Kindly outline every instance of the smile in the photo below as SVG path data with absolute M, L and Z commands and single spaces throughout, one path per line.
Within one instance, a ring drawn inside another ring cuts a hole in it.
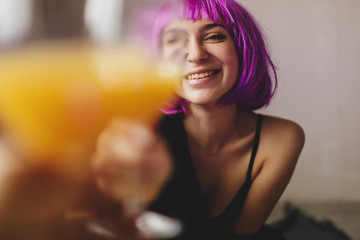
M 215 70 L 203 72 L 198 73 L 188 74 L 186 77 L 188 80 L 201 79 L 201 78 L 210 77 L 215 75 L 220 72 L 221 72 L 221 69 L 217 70 Z

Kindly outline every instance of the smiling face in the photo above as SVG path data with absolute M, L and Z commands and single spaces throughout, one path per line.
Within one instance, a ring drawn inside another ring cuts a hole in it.
M 194 22 L 187 20 L 174 20 L 164 29 L 162 37 L 162 56 L 166 59 L 181 61 L 183 65 L 184 76 L 181 80 L 181 86 L 178 91 L 179 95 L 192 103 L 206 105 L 213 105 L 217 103 L 219 99 L 233 87 L 237 79 L 239 68 L 239 62 L 236 49 L 229 34 L 223 25 L 207 20 L 199 20 Z

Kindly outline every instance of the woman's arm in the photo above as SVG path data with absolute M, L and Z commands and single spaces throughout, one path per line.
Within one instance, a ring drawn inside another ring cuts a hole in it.
M 303 147 L 305 139 L 304 133 L 301 127 L 297 124 L 293 122 L 273 117 L 265 117 L 263 123 L 260 144 L 257 156 L 257 161 L 261 160 L 263 161 L 261 169 L 255 178 L 253 175 L 253 182 L 242 210 L 233 228 L 233 232 L 239 234 L 252 234 L 258 231 L 264 224 L 276 203 L 285 189 L 293 173 L 299 156 Z
M 114 121 L 108 128 L 104 130 L 98 142 L 92 161 L 89 158 L 93 172 L 84 182 L 75 182 L 65 174 L 59 175 L 55 171 L 40 165 L 35 165 L 18 158 L 7 145 L 0 141 L 0 239 L 51 239 L 64 229 L 62 224 L 68 209 L 73 210 L 80 206 L 80 210 L 85 211 L 85 217 L 106 218 L 116 217 L 115 225 L 122 221 L 120 211 L 125 203 L 129 189 L 139 195 L 139 200 L 145 205 L 154 199 L 171 173 L 172 165 L 165 143 L 150 128 L 128 121 Z M 92 182 L 96 183 L 99 189 L 93 188 Z M 125 176 L 130 176 L 130 180 Z M 131 201 L 135 199 L 127 199 Z
M 31 240 L 56 239 L 55 236 L 63 231 L 61 224 L 64 217 L 64 209 L 72 205 L 78 198 L 79 194 L 79 185 L 67 180 L 61 176 L 58 175 L 41 166 L 36 166 L 18 157 L 5 142 L 4 139 L 0 139 L 0 239 L 26 239 Z

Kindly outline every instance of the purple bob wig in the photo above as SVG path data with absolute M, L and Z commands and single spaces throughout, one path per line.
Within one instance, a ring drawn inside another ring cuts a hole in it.
M 235 84 L 232 89 L 219 99 L 218 105 L 223 106 L 231 104 L 236 104 L 246 110 L 255 110 L 268 105 L 277 87 L 277 77 L 275 67 L 270 57 L 266 43 L 261 29 L 249 12 L 240 4 L 234 0 L 174 0 L 164 4 L 160 8 L 153 23 L 152 30 L 152 48 L 161 51 L 161 38 L 163 29 L 174 19 L 186 19 L 194 22 L 202 19 L 206 19 L 223 24 L 233 39 L 234 44 L 236 48 L 239 61 L 239 75 Z M 174 109 L 166 112 L 168 113 L 183 112 L 186 100 L 182 99 Z

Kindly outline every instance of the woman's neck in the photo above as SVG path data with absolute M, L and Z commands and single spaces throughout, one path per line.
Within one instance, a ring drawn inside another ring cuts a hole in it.
M 191 104 L 191 103 L 187 105 L 187 113 L 184 124 L 190 143 L 195 145 L 205 151 L 212 154 L 220 152 L 225 145 L 236 138 L 240 133 L 240 122 L 249 114 L 245 111 L 240 109 L 235 104 L 223 107 L 215 106 L 206 106 Z

